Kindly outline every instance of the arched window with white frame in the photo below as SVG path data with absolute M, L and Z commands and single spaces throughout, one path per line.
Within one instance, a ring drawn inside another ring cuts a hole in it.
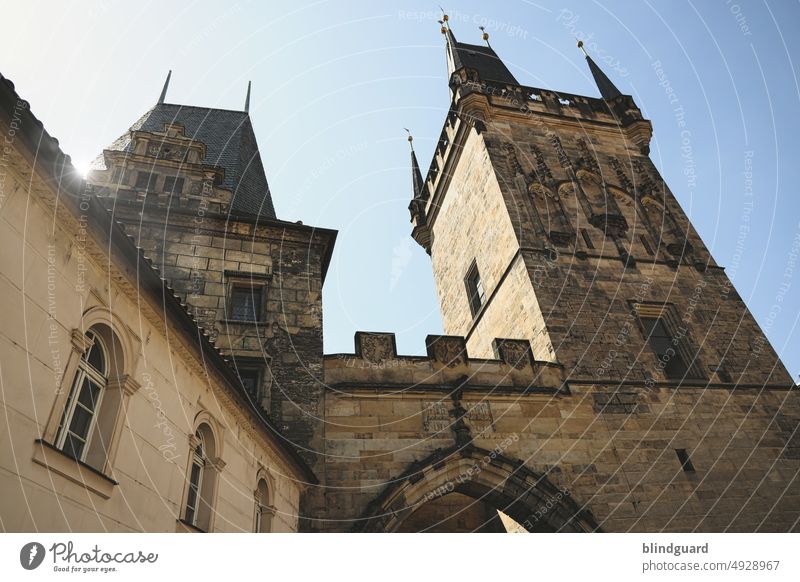
M 56 446 L 65 453 L 79 461 L 85 461 L 90 448 L 108 381 L 109 363 L 109 352 L 106 343 L 95 330 L 91 329 L 85 333 L 89 345 L 81 357 L 68 399 L 57 432 Z
M 195 435 L 198 441 L 193 453 L 190 467 L 189 486 L 186 505 L 185 520 L 192 525 L 197 525 L 197 520 L 199 505 L 201 499 L 205 465 L 206 463 L 204 441 L 202 432 L 198 430 Z
M 182 521 L 200 531 L 211 531 L 213 525 L 214 507 L 218 475 L 225 465 L 219 455 L 221 441 L 207 420 L 198 424 L 194 434 L 190 437 L 191 451 L 188 464 L 184 509 Z
M 274 509 L 270 503 L 270 492 L 269 485 L 265 477 L 260 477 L 257 486 L 255 493 L 256 510 L 255 517 L 255 526 L 254 531 L 257 533 L 269 533 L 272 529 L 272 518 L 274 514 Z

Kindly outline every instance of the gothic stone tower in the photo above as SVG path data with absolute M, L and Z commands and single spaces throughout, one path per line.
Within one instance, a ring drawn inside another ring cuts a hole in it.
M 410 207 L 414 238 L 430 255 L 446 334 L 463 343 L 461 388 L 473 385 L 475 398 L 493 421 L 479 432 L 459 402 L 452 414 L 474 426 L 469 438 L 460 437 L 453 421 L 453 456 L 476 447 L 486 450 L 503 437 L 519 439 L 503 449 L 506 466 L 533 471 L 537 479 L 567 490 L 583 526 L 608 531 L 782 531 L 798 528 L 800 497 L 792 484 L 800 468 L 800 404 L 791 378 L 721 267 L 717 265 L 648 155 L 652 128 L 630 96 L 623 95 L 587 55 L 587 61 L 603 98 L 572 95 L 521 85 L 491 47 L 459 43 L 445 22 L 443 26 L 452 103 L 427 176 L 423 179 L 412 149 L 413 195 Z M 410 505 L 408 496 L 425 488 L 409 477 L 408 485 L 388 487 L 370 507 L 366 529 L 397 529 L 404 506 L 421 522 L 421 510 Z M 498 389 L 488 389 L 487 365 L 526 369 L 531 358 L 535 379 L 510 402 L 499 389 L 507 371 L 496 377 Z M 561 368 L 563 384 L 549 399 L 532 393 L 548 385 L 540 370 Z M 517 484 L 506 508 L 507 513 L 537 487 Z M 417 461 L 421 479 L 435 485 L 436 466 Z M 473 474 L 455 490 L 470 494 L 483 474 Z M 531 347 L 532 357 L 498 338 L 511 338 Z M 504 487 L 519 470 L 511 469 L 490 491 Z M 547 526 L 564 532 L 569 521 L 553 520 Z M 522 526 L 536 532 L 536 519 L 527 518 Z
M 521 86 L 490 47 L 462 44 L 445 28 L 452 106 L 426 180 L 416 189 L 411 206 L 414 238 L 430 253 L 446 333 L 465 336 L 471 356 L 493 357 L 492 337 L 510 337 L 531 340 L 536 359 L 561 362 L 573 378 L 616 386 L 632 384 L 758 387 L 792 385 L 790 377 L 722 269 L 718 266 L 648 156 L 651 127 L 630 96 L 622 95 L 587 55 L 587 60 L 604 98 L 598 99 Z
M 201 328 L 228 359 L 237 372 L 253 406 L 270 418 L 280 432 L 312 466 L 318 461 L 319 434 L 314 427 L 321 392 L 322 370 L 322 310 L 321 291 L 337 232 L 277 219 L 249 113 L 250 88 L 242 112 L 165 103 L 169 76 L 157 103 L 96 159 L 88 179 L 97 195 L 105 197 L 114 215 L 186 305 Z M 324 468 L 315 471 L 321 477 Z

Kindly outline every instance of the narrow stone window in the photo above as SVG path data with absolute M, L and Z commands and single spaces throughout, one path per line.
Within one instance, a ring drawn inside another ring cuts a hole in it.
M 665 375 L 670 379 L 681 379 L 685 377 L 688 371 L 688 368 L 683 357 L 677 349 L 679 342 L 668 330 L 663 318 L 647 317 L 642 317 L 641 322 L 644 329 L 644 334 L 651 348 L 656 354 L 658 358 L 663 365 Z
M 254 529 L 256 533 L 270 533 L 272 518 L 275 512 L 274 508 L 270 504 L 270 496 L 269 487 L 265 478 L 260 478 L 255 493 L 256 510 L 255 517 L 255 527 Z
M 594 249 L 595 248 L 593 244 L 587 229 L 583 228 L 582 227 L 581 232 L 582 236 L 585 243 L 586 247 L 590 249 Z
M 645 235 L 640 235 L 640 239 L 641 243 L 648 255 L 653 256 L 654 254 L 653 250 L 648 240 Z
M 676 449 L 676 453 L 679 461 L 684 471 L 688 473 L 694 473 L 695 469 L 688 453 L 686 449 Z
M 480 310 L 484 304 L 486 299 L 484 288 L 476 263 L 473 261 L 465 279 L 468 298 L 472 315 L 475 316 Z
M 196 434 L 198 442 L 193 452 L 190 471 L 189 482 L 189 487 L 186 504 L 185 521 L 196 527 L 199 505 L 201 498 L 203 481 L 206 461 L 205 460 L 205 451 L 203 435 L 199 430 Z

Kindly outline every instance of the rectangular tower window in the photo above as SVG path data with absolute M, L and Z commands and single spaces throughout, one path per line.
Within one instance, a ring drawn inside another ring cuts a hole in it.
M 182 193 L 184 184 L 184 178 L 180 178 L 172 176 L 166 176 L 164 180 L 164 184 L 163 191 L 166 193 L 173 193 L 178 194 Z
M 653 256 L 654 254 L 653 250 L 649 242 L 645 236 L 646 235 L 640 235 L 640 240 L 645 250 L 648 254 L 648 255 Z
M 234 285 L 231 289 L 230 305 L 229 312 L 229 318 L 233 320 L 246 321 L 262 321 L 263 309 L 264 287 L 261 285 Z
M 684 471 L 690 473 L 694 473 L 695 469 L 692 463 L 689 455 L 686 449 L 676 449 L 676 453 Z
M 153 191 L 157 177 L 157 175 L 149 172 L 139 171 L 136 178 L 135 188 L 138 190 L 149 191 Z
M 238 375 L 243 386 L 246 392 L 254 402 L 258 403 L 260 396 L 260 371 L 256 369 L 238 368 Z
M 582 227 L 581 232 L 582 236 L 587 248 L 591 249 L 595 248 L 593 244 L 587 229 L 583 228 Z
M 670 379 L 682 379 L 688 373 L 688 368 L 678 348 L 680 344 L 669 331 L 662 317 L 640 317 L 641 322 L 644 329 L 644 334 L 650 346 L 656 354 L 663 367 L 665 375 Z
M 465 280 L 470 307 L 473 317 L 477 314 L 485 302 L 486 298 L 484 289 L 476 263 L 473 261 Z

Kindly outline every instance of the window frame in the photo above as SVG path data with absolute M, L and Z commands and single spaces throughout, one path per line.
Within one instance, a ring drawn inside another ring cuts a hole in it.
M 199 429 L 194 433 L 199 442 L 192 451 L 192 455 L 189 470 L 189 482 L 186 501 L 184 509 L 184 519 L 189 524 L 196 527 L 202 498 L 204 474 L 206 466 L 206 449 L 202 433 Z M 194 490 L 194 504 L 189 504 Z M 195 473 L 195 467 L 199 468 L 196 474 L 196 484 L 194 479 Z
M 169 194 L 182 194 L 185 187 L 186 182 L 184 177 L 168 175 L 164 177 L 162 188 L 162 192 Z M 168 185 L 171 180 L 173 186 L 169 187 Z M 176 188 L 176 184 L 180 186 L 180 188 Z
M 630 301 L 633 313 L 636 318 L 640 331 L 645 342 L 660 364 L 663 360 L 651 343 L 651 335 L 648 331 L 643 320 L 648 319 L 654 319 L 660 322 L 671 341 L 675 352 L 680 358 L 685 368 L 685 372 L 679 376 L 673 376 L 667 373 L 667 365 L 659 365 L 658 369 L 667 381 L 703 381 L 708 380 L 703 371 L 699 350 L 691 339 L 685 324 L 682 328 L 675 305 L 670 303 Z M 681 333 L 677 333 L 680 328 Z
M 137 170 L 136 178 L 134 184 L 134 189 L 147 192 L 154 192 L 156 189 L 156 183 L 159 175 L 151 171 Z M 146 176 L 147 179 L 146 185 L 140 185 L 141 178 Z
M 101 412 L 103 397 L 108 386 L 108 376 L 109 352 L 104 340 L 94 330 L 88 329 L 85 334 L 88 340 L 86 349 L 79 360 L 78 365 L 61 419 L 59 423 L 54 444 L 58 450 L 77 461 L 85 463 L 87 455 L 91 447 L 91 441 L 94 435 L 98 418 Z M 85 435 L 81 436 L 71 430 L 76 410 L 79 406 L 91 415 Z M 98 388 L 98 393 L 93 410 L 89 411 L 80 399 L 85 380 Z M 105 371 L 98 371 L 88 360 L 88 356 L 95 347 L 101 350 Z M 71 434 L 83 442 L 83 446 L 80 454 L 76 456 L 65 448 Z
M 230 287 L 227 319 L 231 321 L 244 322 L 259 322 L 263 321 L 264 284 L 247 284 L 239 282 L 232 282 Z M 235 300 L 237 292 L 241 293 L 252 298 L 252 303 L 244 307 L 248 310 L 251 304 L 253 309 L 252 317 L 239 317 L 236 312 Z M 258 292 L 257 298 L 255 292 L 256 288 Z
M 225 290 L 225 310 L 223 316 L 223 321 L 235 324 L 246 324 L 265 323 L 267 316 L 267 304 L 271 278 L 271 274 L 253 273 L 226 270 L 224 274 Z M 253 305 L 258 308 L 255 314 L 256 319 L 240 319 L 234 316 L 234 290 L 243 288 L 252 294 L 254 288 L 259 290 L 259 301 Z
M 476 317 L 487 303 L 487 296 L 485 287 L 478 268 L 476 260 L 473 260 L 464 278 L 468 302 L 473 319 Z

